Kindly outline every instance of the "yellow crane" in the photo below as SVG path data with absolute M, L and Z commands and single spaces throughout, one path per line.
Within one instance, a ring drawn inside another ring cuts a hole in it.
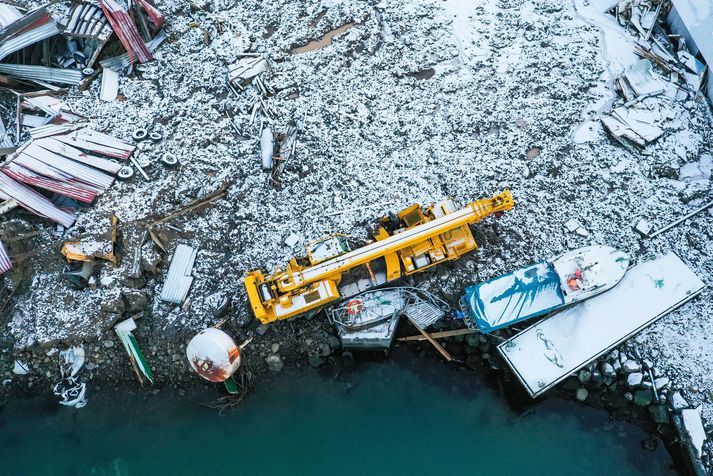
M 277 269 L 266 277 L 260 269 L 249 272 L 245 277 L 244 282 L 251 308 L 257 319 L 264 323 L 290 318 L 325 305 L 340 298 L 338 286 L 347 272 L 363 265 L 369 276 L 367 286 L 376 286 L 399 279 L 403 273 L 408 275 L 423 271 L 439 263 L 456 259 L 462 255 L 478 248 L 469 226 L 491 215 L 510 210 L 515 206 L 510 191 L 506 190 L 490 198 L 475 201 L 460 209 L 456 208 L 452 200 L 448 199 L 433 204 L 424 210 L 417 203 L 397 213 L 382 217 L 374 234 L 375 241 L 351 251 L 344 235 L 333 235 L 308 243 L 306 257 L 290 259 L 284 270 Z

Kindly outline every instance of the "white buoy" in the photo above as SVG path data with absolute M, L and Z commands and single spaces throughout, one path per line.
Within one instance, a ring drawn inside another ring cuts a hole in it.
M 187 347 L 186 352 L 188 360 L 192 368 L 202 377 L 213 382 L 222 382 L 226 380 L 239 368 L 241 360 L 241 353 L 240 348 L 228 334 L 216 328 L 207 328 L 192 338 Z

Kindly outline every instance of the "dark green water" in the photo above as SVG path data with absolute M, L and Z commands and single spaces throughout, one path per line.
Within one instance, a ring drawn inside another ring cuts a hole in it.
M 523 413 L 516 413 L 474 373 L 453 370 L 437 362 L 414 360 L 410 354 L 396 352 L 389 361 L 358 364 L 347 377 L 348 383 L 316 371 L 284 372 L 262 382 L 241 407 L 222 417 L 197 403 L 213 399 L 215 393 L 179 397 L 166 390 L 146 401 L 134 395 L 89 395 L 89 405 L 82 410 L 60 409 L 41 400 L 15 400 L 0 412 L 0 475 L 124 475 L 383 474 L 471 474 L 584 475 L 673 474 L 670 458 L 661 444 L 655 452 L 642 450 L 640 441 L 648 436 L 630 424 L 609 421 L 608 414 L 557 399 L 548 400 Z

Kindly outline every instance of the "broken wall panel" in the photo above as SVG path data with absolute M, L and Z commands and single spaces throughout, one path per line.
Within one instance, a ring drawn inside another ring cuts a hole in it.
M 10 270 L 13 266 L 9 256 L 2 242 L 0 240 L 0 275 Z
M 79 180 L 99 187 L 105 191 L 113 183 L 114 177 L 108 174 L 45 149 L 37 144 L 32 143 L 19 155 L 25 155 L 29 156 L 66 173 Z
M 629 269 L 620 283 L 610 290 L 541 321 L 499 345 L 498 350 L 533 399 L 563 380 L 576 371 L 699 294 L 705 285 L 675 254 L 670 253 L 656 259 L 639 264 Z
M 118 94 L 119 82 L 119 74 L 110 68 L 103 68 L 102 73 L 100 99 L 103 101 L 110 102 L 116 100 Z
M 29 46 L 51 37 L 60 33 L 57 23 L 53 19 L 46 11 L 43 7 L 29 13 L 0 30 L 0 61 L 11 54 Z
M 181 304 L 186 298 L 193 280 L 191 275 L 197 251 L 188 245 L 180 244 L 174 252 L 160 297 L 161 300 L 171 302 L 177 304 Z
M 71 184 L 53 179 L 44 177 L 29 170 L 18 164 L 12 162 L 3 167 L 3 172 L 10 177 L 22 183 L 63 195 L 84 203 L 92 203 L 97 196 L 96 191 L 80 187 L 75 184 Z
M 144 42 L 131 16 L 118 3 L 113 0 L 100 0 L 101 6 L 112 28 L 127 51 L 131 64 L 135 62 L 143 63 L 149 61 L 154 58 Z
M 63 210 L 57 207 L 42 195 L 28 187 L 16 181 L 4 173 L 0 171 L 0 193 L 15 200 L 20 206 L 33 213 L 50 219 L 66 227 L 71 226 L 76 219 L 76 215 Z
M 81 71 L 72 69 L 57 68 L 33 65 L 21 65 L 0 63 L 0 72 L 12 77 L 24 80 L 46 82 L 70 85 L 79 85 L 83 79 L 83 75 Z
M 65 28 L 64 33 L 68 35 L 80 37 L 95 38 L 101 35 L 106 28 L 110 28 L 106 17 L 100 7 L 89 3 L 76 3 L 73 7 L 70 13 L 70 18 Z

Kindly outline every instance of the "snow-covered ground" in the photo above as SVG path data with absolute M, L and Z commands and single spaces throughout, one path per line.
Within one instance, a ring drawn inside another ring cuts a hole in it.
M 25 242 L 29 270 L 20 268 L 6 278 L 15 286 L 24 276 L 8 325 L 17 346 L 98 338 L 132 306 L 129 298 L 138 286 L 149 296 L 151 315 L 139 322 L 139 332 L 149 344 L 184 330 L 198 330 L 217 321 L 212 313 L 226 295 L 234 298 L 234 320 L 243 321 L 248 314 L 241 280 L 246 271 L 256 268 L 271 270 L 299 252 L 301 244 L 285 246 L 285 237 L 296 233 L 303 242 L 340 231 L 356 239 L 367 239 L 366 227 L 386 211 L 381 207 L 329 216 L 329 212 L 389 201 L 393 211 L 415 202 L 426 204 L 452 195 L 460 204 L 510 188 L 517 202 L 516 210 L 474 226 L 480 251 L 415 279 L 418 283 L 453 300 L 468 285 L 588 244 L 605 244 L 629 251 L 636 260 L 672 250 L 707 283 L 713 282 L 711 210 L 652 240 L 643 240 L 632 227 L 642 217 L 659 226 L 709 201 L 713 126 L 709 106 L 699 98 L 645 99 L 640 107 L 667 108 L 658 119 L 666 134 L 649 146 L 652 155 L 634 154 L 608 139 L 597 118 L 616 98 L 611 88 L 613 77 L 636 60 L 626 32 L 600 12 L 606 2 L 598 0 L 396 1 L 376 3 L 330 0 L 319 2 L 189 2 L 168 0 L 157 3 L 168 16 L 169 40 L 159 48 L 154 62 L 138 66 L 134 76 L 120 78 L 121 101 L 100 102 L 98 79 L 89 90 L 67 99 L 73 110 L 109 127 L 106 132 L 128 140 L 135 127 L 149 127 L 165 133 L 160 144 L 141 143 L 138 158 L 152 178 L 147 182 L 137 174 L 130 182 L 118 182 L 65 233 L 30 219 L 41 233 Z M 703 418 L 713 423 L 712 291 L 708 291 L 635 338 L 642 351 L 665 369 L 692 403 L 703 403 Z M 236 96 L 226 88 L 227 65 L 245 50 L 262 52 L 274 69 L 273 87 L 285 88 L 269 101 L 277 113 L 276 130 L 294 121 L 300 129 L 296 153 L 286 165 L 281 193 L 269 188 L 260 169 L 259 122 L 248 125 L 255 92 L 250 88 Z M 133 254 L 147 216 L 160 216 L 231 181 L 226 198 L 157 229 L 171 250 L 183 242 L 199 249 L 189 301 L 180 308 L 158 300 L 168 261 L 150 240 L 143 245 L 145 280 L 129 280 Z M 58 251 L 61 241 L 105 231 L 109 210 L 121 218 L 120 264 L 99 269 L 96 289 L 71 291 L 60 276 L 64 263 Z M 291 50 L 348 23 L 355 23 L 326 47 L 294 55 Z M 157 159 L 169 151 L 181 160 L 178 169 L 164 169 Z M 570 233 L 563 224 L 574 217 L 582 227 Z M 15 218 L 1 226 L 22 225 L 26 218 Z M 242 136 L 229 123 L 232 116 Z

